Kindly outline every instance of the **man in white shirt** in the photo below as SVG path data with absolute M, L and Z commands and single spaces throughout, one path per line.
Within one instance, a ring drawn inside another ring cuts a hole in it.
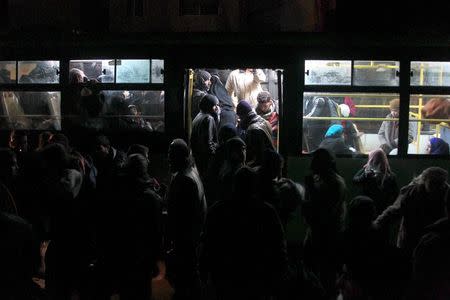
M 257 104 L 257 96 L 259 92 L 263 91 L 261 84 L 263 82 L 267 79 L 262 69 L 236 69 L 230 73 L 225 86 L 226 89 L 232 98 L 236 108 L 238 103 L 242 100 L 248 100 L 251 104 L 254 109 Z

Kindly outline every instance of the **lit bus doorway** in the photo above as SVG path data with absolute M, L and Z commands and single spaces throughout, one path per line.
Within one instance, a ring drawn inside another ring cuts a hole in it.
M 217 97 L 219 101 L 220 113 L 217 121 L 218 125 L 218 130 L 226 124 L 230 124 L 239 128 L 239 118 L 236 114 L 236 107 L 240 101 L 247 101 L 250 105 L 253 112 L 263 118 L 269 123 L 272 130 L 272 141 L 275 149 L 279 151 L 279 138 L 280 134 L 279 125 L 281 123 L 283 103 L 283 69 L 257 68 L 248 67 L 235 69 L 192 68 L 186 69 L 185 76 L 185 89 L 184 93 L 185 103 L 185 125 L 190 138 L 192 126 L 192 122 L 200 110 L 199 104 L 204 95 L 211 94 Z

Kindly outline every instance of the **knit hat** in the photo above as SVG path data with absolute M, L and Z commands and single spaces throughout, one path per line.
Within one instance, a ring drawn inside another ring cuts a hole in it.
M 267 91 L 262 91 L 257 95 L 257 99 L 258 103 L 267 103 L 265 102 L 271 101 L 271 94 Z
M 219 102 L 216 96 L 210 94 L 206 94 L 200 101 L 199 106 L 200 110 L 204 112 L 210 112 L 214 106 L 219 104 Z
M 390 110 L 393 110 L 398 111 L 399 109 L 400 101 L 397 97 L 396 99 L 392 99 L 389 103 Z
M 236 108 L 236 112 L 238 116 L 245 116 L 250 112 L 252 111 L 252 107 L 250 103 L 248 101 L 244 100 L 243 100 L 239 102 Z
M 342 135 L 343 131 L 343 126 L 341 125 L 335 124 L 331 126 L 330 126 L 325 135 L 326 139 L 328 137 L 337 137 L 341 135 Z
M 350 113 L 350 109 L 348 105 L 344 104 L 340 104 L 339 106 L 341 115 L 344 117 L 349 117 Z

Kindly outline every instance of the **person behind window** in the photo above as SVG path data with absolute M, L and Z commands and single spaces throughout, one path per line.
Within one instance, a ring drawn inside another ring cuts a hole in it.
M 396 99 L 392 99 L 389 103 L 390 113 L 386 117 L 386 119 L 396 119 L 398 120 L 387 121 L 383 121 L 378 133 L 380 144 L 380 148 L 388 154 L 394 149 L 398 148 L 399 121 L 399 113 L 400 101 L 397 97 Z M 417 123 L 413 122 L 409 122 L 408 133 L 408 143 L 412 143 L 414 140 L 415 131 Z
M 239 69 L 235 70 L 230 73 L 225 86 L 230 96 L 232 96 L 235 105 L 236 107 L 239 101 L 245 100 L 249 101 L 253 108 L 255 108 L 257 104 L 257 96 L 259 92 L 263 91 L 261 84 L 263 82 L 266 80 L 266 76 L 262 69 L 250 69 Z
M 77 68 L 71 68 L 69 72 L 69 83 L 72 84 L 78 84 L 83 83 L 88 81 L 88 79 L 86 75 L 85 75 L 83 71 Z
M 323 148 L 335 154 L 353 154 L 356 150 L 350 147 L 345 143 L 344 138 L 344 130 L 342 125 L 335 124 L 330 126 L 325 135 L 325 139 L 323 140 L 319 146 L 319 148 Z
M 434 137 L 432 138 L 431 138 L 427 146 L 427 153 L 433 155 L 449 155 L 449 144 L 442 139 L 440 138 Z
M 305 138 L 306 148 L 309 153 L 317 149 L 322 141 L 330 125 L 337 124 L 341 123 L 337 120 L 313 120 L 305 119 L 303 122 L 303 127 Z M 338 117 L 338 104 L 333 100 L 328 97 L 316 96 L 312 97 L 308 97 L 304 105 L 304 111 L 303 113 L 304 117 Z
M 345 144 L 355 149 L 359 152 L 361 152 L 362 147 L 360 142 L 358 138 L 358 131 L 356 126 L 352 121 L 343 119 L 342 121 L 341 119 L 341 124 L 343 127 L 344 132 L 343 130 Z M 351 108 L 346 104 L 340 104 L 339 107 L 339 111 L 341 116 L 346 118 L 351 116 Z

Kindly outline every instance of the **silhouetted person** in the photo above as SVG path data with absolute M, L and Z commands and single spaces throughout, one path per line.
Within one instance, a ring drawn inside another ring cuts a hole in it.
M 192 154 L 194 158 L 197 169 L 202 179 L 206 177 L 209 164 L 216 150 L 218 142 L 217 131 L 217 119 L 219 111 L 218 101 L 215 96 L 207 94 L 201 100 L 199 105 L 200 111 L 192 122 L 192 130 L 190 139 L 190 143 L 192 150 Z
M 309 228 L 304 242 L 305 252 L 305 264 L 318 276 L 326 291 L 328 297 L 336 297 L 335 281 L 337 272 L 340 268 L 338 260 L 338 251 L 331 251 L 339 248 L 339 237 L 342 231 L 345 207 L 346 187 L 344 180 L 337 172 L 334 156 L 330 152 L 325 149 L 319 148 L 313 154 L 310 168 L 312 174 L 305 177 L 306 199 L 302 211 Z
M 318 148 L 324 148 L 336 155 L 344 154 L 345 155 L 350 155 L 354 153 L 356 149 L 352 149 L 347 145 L 345 144 L 344 135 L 344 130 L 343 125 L 335 124 L 330 126 L 325 134 L 324 138 L 320 144 Z
M 197 262 L 198 264 L 197 249 L 206 214 L 206 203 L 203 185 L 197 172 L 192 163 L 189 149 L 186 143 L 180 139 L 175 139 L 169 146 L 168 156 L 170 169 L 173 176 L 169 186 L 167 198 L 168 206 L 167 237 L 172 247 L 172 254 L 167 271 L 173 282 L 175 287 L 175 295 L 176 299 L 198 299 L 200 291 Z
M 448 299 L 450 295 L 450 222 L 449 218 L 450 214 L 450 197 L 447 197 L 446 210 L 447 208 L 447 216 L 439 220 L 433 224 L 426 227 L 423 235 L 414 251 L 413 260 L 413 280 L 410 293 L 408 299 L 437 299 Z
M 375 218 L 376 212 L 375 202 L 367 196 L 356 196 L 349 204 L 347 214 L 347 219 L 342 242 L 343 275 L 340 279 L 341 289 L 345 299 L 399 299 L 403 292 L 404 285 L 408 278 L 409 262 L 400 250 L 390 245 L 381 232 L 377 231 L 372 222 Z
M 369 153 L 368 160 L 361 170 L 358 171 L 353 178 L 353 183 L 361 188 L 363 195 L 367 196 L 373 200 L 376 208 L 377 215 L 381 214 L 384 210 L 396 200 L 399 190 L 396 179 L 396 175 L 391 171 L 388 159 L 384 151 L 380 149 L 376 149 Z
M 256 179 L 256 173 L 251 168 L 243 167 L 237 171 L 234 179 L 233 194 L 231 198 L 216 203 L 208 212 L 203 239 L 203 247 L 201 263 L 202 277 L 205 281 L 210 276 L 211 281 L 220 299 L 265 299 L 270 296 L 278 295 L 281 284 L 285 278 L 287 270 L 286 243 L 282 226 L 275 210 L 272 206 L 259 200 L 255 197 Z
M 114 195 L 110 200 L 111 211 L 108 224 L 108 245 L 106 252 L 108 276 L 110 276 L 113 286 L 122 299 L 150 299 L 151 293 L 151 278 L 157 274 L 157 261 L 162 260 L 162 200 L 153 190 L 151 178 L 148 174 L 148 161 L 142 154 L 131 154 L 127 159 L 124 168 L 114 181 Z
M 414 249 L 423 233 L 425 227 L 433 223 L 446 215 L 446 197 L 450 197 L 447 171 L 438 167 L 431 167 L 424 170 L 418 177 L 413 179 L 411 183 L 401 189 L 400 194 L 395 202 L 384 211 L 375 221 L 375 225 L 380 229 L 384 229 L 395 220 L 401 219 L 400 229 L 398 233 L 397 246 L 405 251 L 410 257 Z
M 219 71 L 214 72 L 216 73 L 211 73 L 211 79 L 210 94 L 214 95 L 218 98 L 219 102 L 220 109 L 220 117 L 219 130 L 223 126 L 229 124 L 236 127 L 236 119 L 235 106 L 231 97 L 228 93 L 225 87 L 223 82 L 220 78 L 218 73 Z

